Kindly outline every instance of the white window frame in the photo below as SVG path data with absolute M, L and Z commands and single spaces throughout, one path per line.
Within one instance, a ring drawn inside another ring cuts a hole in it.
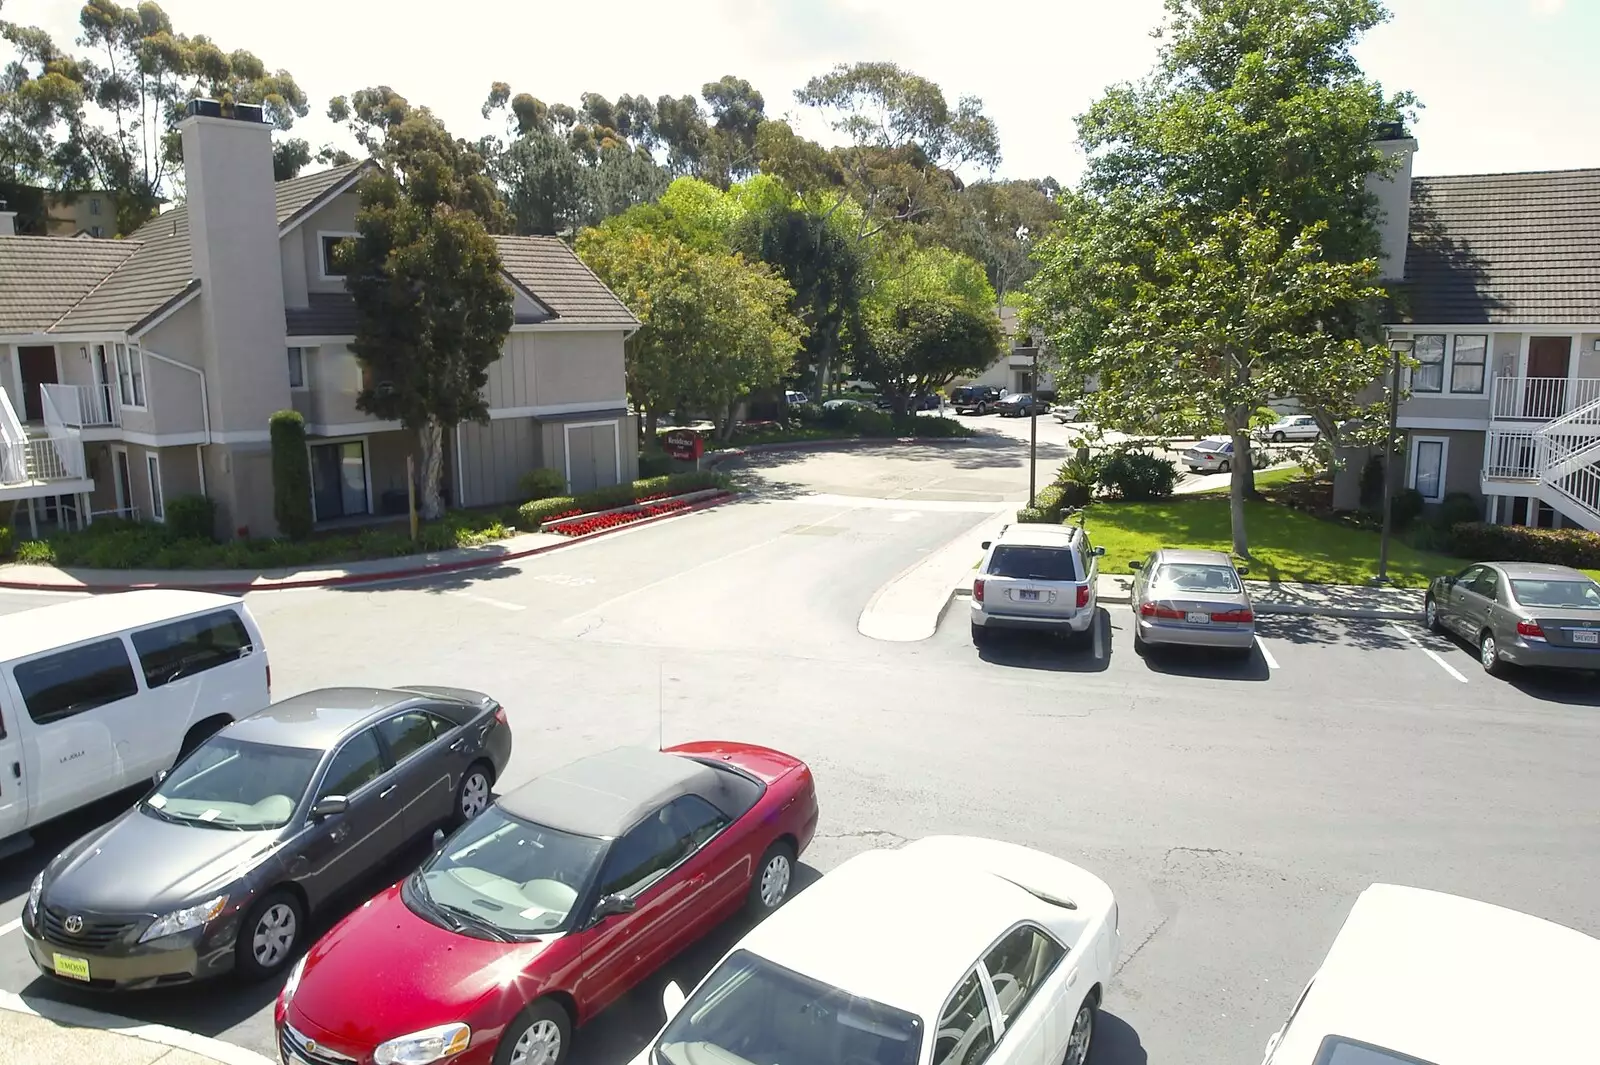
M 151 515 L 154 520 L 165 523 L 165 505 L 164 488 L 162 484 L 159 453 L 148 450 L 145 455 L 147 475 L 149 480 L 151 511 Z
M 342 231 L 322 231 L 317 231 L 316 252 L 318 263 L 318 275 L 320 280 L 327 282 L 342 281 L 345 275 L 328 273 L 329 264 L 326 252 L 326 238 L 353 238 L 361 236 L 358 232 Z
M 369 516 L 376 514 L 376 503 L 373 492 L 373 462 L 369 434 L 335 437 L 308 437 L 306 442 L 308 467 L 312 461 L 311 448 L 321 446 L 360 442 L 363 447 L 364 478 Z M 316 514 L 316 500 L 313 481 L 311 502 L 314 524 L 324 520 Z
M 287 350 L 290 367 L 290 375 L 289 379 L 291 391 L 309 391 L 309 380 L 308 361 L 305 355 L 308 349 L 298 346 L 288 346 Z M 301 381 L 297 386 L 294 382 L 293 367 L 297 362 Z
M 146 387 L 142 350 L 137 345 L 117 343 L 112 345 L 117 378 L 117 393 L 120 407 L 125 410 L 148 411 L 148 391 Z
M 621 453 L 619 420 L 608 420 L 606 421 L 596 421 L 563 423 L 563 449 L 564 471 L 569 493 L 572 489 L 570 451 L 570 431 L 574 429 L 608 427 L 612 429 L 614 438 L 615 478 L 614 484 L 621 484 Z
M 1415 435 L 1410 439 L 1407 479 L 1407 488 L 1417 489 L 1418 463 L 1422 444 L 1435 443 L 1440 444 L 1440 455 L 1438 485 L 1438 494 L 1434 496 L 1423 495 L 1424 502 L 1435 503 L 1441 502 L 1447 492 L 1447 476 L 1450 438 L 1443 436 L 1427 436 Z
M 1487 398 L 1489 394 L 1489 381 L 1493 363 L 1492 346 L 1493 334 L 1487 332 L 1451 334 L 1448 345 L 1447 376 L 1444 390 L 1449 394 L 1477 398 Z M 1462 338 L 1480 338 L 1484 340 L 1483 361 L 1480 365 L 1482 372 L 1480 388 L 1476 390 L 1458 390 L 1455 386 L 1456 359 L 1458 343 Z
M 1425 389 L 1417 387 L 1417 378 L 1422 366 L 1420 359 L 1418 367 L 1409 370 L 1409 383 L 1412 394 L 1429 396 L 1446 394 L 1449 378 L 1450 335 L 1444 333 L 1414 333 L 1412 338 L 1413 344 L 1412 355 L 1415 359 L 1417 355 L 1417 343 L 1425 337 L 1437 337 L 1441 340 L 1439 365 L 1440 379 L 1438 388 Z
M 131 471 L 132 467 L 127 447 L 114 444 L 109 450 L 111 456 L 113 491 L 113 499 L 121 517 L 126 517 L 135 510 L 131 480 Z M 123 476 L 124 466 L 127 471 L 127 478 Z M 120 455 L 122 462 L 117 462 Z
M 101 199 L 98 197 L 91 197 L 89 203 L 91 216 L 97 217 L 101 215 Z

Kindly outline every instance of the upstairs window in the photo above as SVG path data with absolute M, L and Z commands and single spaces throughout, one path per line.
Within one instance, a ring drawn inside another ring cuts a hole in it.
M 1413 356 L 1419 364 L 1412 373 L 1411 388 L 1414 393 L 1438 393 L 1443 391 L 1444 372 L 1445 335 L 1433 335 L 1419 335 L 1415 337 Z
M 322 275 L 326 279 L 336 279 L 345 277 L 345 271 L 337 265 L 335 251 L 342 242 L 357 236 L 353 233 L 319 233 Z
M 142 354 L 138 348 L 131 348 L 127 345 L 117 344 L 115 348 L 115 359 L 118 377 L 119 398 L 123 407 L 142 409 L 146 406 L 146 401 L 143 375 Z
M 89 204 L 91 216 L 101 216 L 101 200 L 98 198 L 91 198 Z
M 1488 335 L 1456 335 L 1454 339 L 1450 391 L 1454 393 L 1481 394 L 1484 390 Z
M 289 382 L 292 389 L 301 389 L 306 387 L 304 356 L 304 350 L 299 347 L 288 347 L 287 352 Z

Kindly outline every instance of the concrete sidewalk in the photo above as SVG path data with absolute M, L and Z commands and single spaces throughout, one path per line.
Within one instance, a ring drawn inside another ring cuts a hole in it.
M 700 499 L 683 509 L 579 536 L 567 536 L 554 533 L 527 533 L 480 546 L 316 568 L 253 570 L 102 570 L 19 564 L 0 567 L 0 589 L 58 592 L 62 593 L 113 592 L 159 587 L 201 590 L 233 594 L 301 588 L 349 585 L 416 578 L 493 566 L 552 551 L 616 532 L 678 517 L 736 499 L 734 492 Z
M 916 642 L 932 636 L 952 598 L 952 588 L 964 584 L 969 587 L 974 564 L 983 555 L 982 542 L 993 537 L 1003 525 L 1014 520 L 1015 504 L 1008 504 L 982 519 L 978 524 L 904 571 L 878 591 L 867 604 L 858 622 L 858 632 L 870 638 L 891 642 Z
M 272 1060 L 255 1052 L 200 1035 L 160 1025 L 146 1024 L 47 999 L 25 1000 L 15 994 L 0 992 L 0 1061 L 8 1065 L 174 1065 L 273 1065 Z
M 1257 616 L 1290 615 L 1382 620 L 1421 620 L 1424 594 L 1421 589 L 1274 583 L 1261 581 L 1245 581 Z M 1102 575 L 1099 579 L 1099 600 L 1107 604 L 1127 604 L 1131 602 L 1132 577 Z

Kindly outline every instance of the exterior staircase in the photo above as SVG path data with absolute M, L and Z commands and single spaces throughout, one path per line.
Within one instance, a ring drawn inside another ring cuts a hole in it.
M 1541 500 L 1589 531 L 1600 531 L 1600 396 L 1531 431 L 1510 432 L 1492 431 L 1487 435 L 1484 480 L 1507 480 L 1525 482 Z

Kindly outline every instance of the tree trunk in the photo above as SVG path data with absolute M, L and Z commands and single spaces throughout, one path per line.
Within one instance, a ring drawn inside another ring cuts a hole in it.
M 724 407 L 722 424 L 718 434 L 719 441 L 726 443 L 730 440 L 735 424 L 735 416 L 737 408 L 737 401 L 729 401 Z
M 646 408 L 644 412 L 644 434 L 643 443 L 649 446 L 655 445 L 659 419 L 659 414 L 652 408 Z
M 1245 519 L 1244 503 L 1253 491 L 1253 474 L 1247 429 L 1235 426 L 1231 431 L 1235 461 L 1230 472 L 1230 507 L 1231 535 L 1234 554 L 1242 558 L 1250 558 Z
M 431 418 L 419 431 L 420 467 L 420 517 L 425 520 L 436 520 L 443 516 L 444 510 L 442 495 L 443 455 L 443 433 L 441 423 Z

